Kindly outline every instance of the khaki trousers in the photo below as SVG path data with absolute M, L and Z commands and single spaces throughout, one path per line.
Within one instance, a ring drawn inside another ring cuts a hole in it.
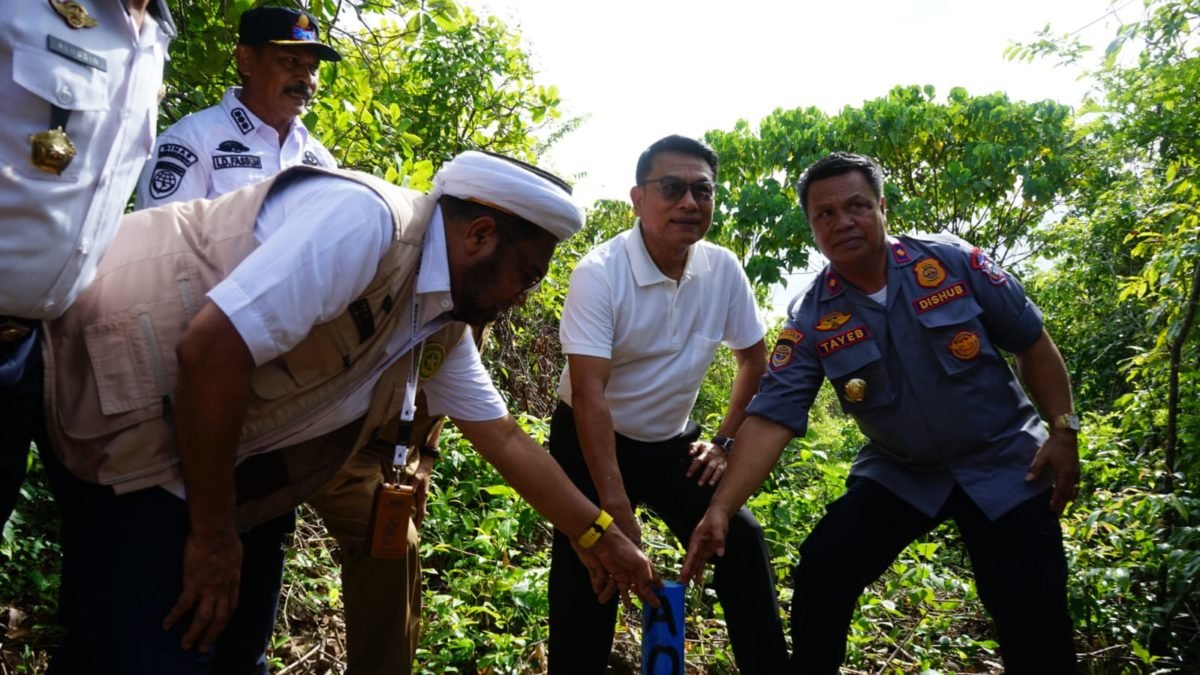
M 342 581 L 347 639 L 348 675 L 410 674 L 419 640 L 421 612 L 421 576 L 418 533 L 413 523 L 409 523 L 407 556 L 402 559 L 371 558 L 366 548 L 366 536 L 375 489 L 383 482 L 385 474 L 391 467 L 391 457 L 381 457 L 381 449 L 372 444 L 354 453 L 335 478 L 309 499 L 341 549 Z

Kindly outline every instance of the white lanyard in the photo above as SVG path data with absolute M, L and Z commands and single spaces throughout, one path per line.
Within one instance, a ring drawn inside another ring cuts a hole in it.
M 407 433 L 401 434 L 404 438 L 397 438 L 393 458 L 393 468 L 397 474 L 406 465 L 409 451 L 412 441 L 412 424 L 415 414 L 415 403 L 419 365 L 423 357 L 425 341 L 423 340 L 410 351 L 409 366 L 405 386 L 404 399 L 400 414 L 401 428 L 407 429 Z M 411 340 L 416 340 L 418 332 L 419 303 L 417 299 L 417 279 L 420 273 L 422 255 L 418 259 L 412 285 Z

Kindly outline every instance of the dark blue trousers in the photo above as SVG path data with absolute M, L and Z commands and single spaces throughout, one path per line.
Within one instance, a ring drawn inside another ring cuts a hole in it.
M 1009 675 L 1037 674 L 1055 675 L 1075 672 L 1072 622 L 1067 609 L 1066 590 L 1067 570 L 1059 522 L 1049 505 L 1049 492 L 1029 500 L 992 522 L 959 487 L 955 489 L 935 518 L 928 517 L 873 480 L 852 477 L 846 493 L 828 506 L 827 512 L 801 546 L 800 561 L 793 573 L 792 635 L 794 673 L 836 674 L 845 656 L 846 636 L 859 595 L 890 566 L 902 549 L 949 518 L 955 520 L 971 560 L 979 596 L 996 625 L 1001 654 Z
M 36 443 L 40 447 L 47 447 L 42 407 L 43 375 L 42 359 L 35 331 L 22 342 L 0 344 L 0 531 L 14 509 L 25 477 L 31 443 Z
M 47 675 L 266 675 L 265 651 L 274 626 L 284 559 L 284 550 L 294 526 L 294 511 L 242 533 L 243 557 L 238 609 L 208 654 L 179 647 L 191 617 L 185 617 L 170 631 L 163 631 L 162 622 L 178 598 L 182 587 L 182 560 L 188 525 L 186 502 L 158 487 L 118 496 L 109 488 L 88 483 L 71 476 L 54 460 L 47 469 L 63 515 L 63 560 L 61 616 L 68 633 L 52 661 Z
M 713 584 L 723 609 L 737 667 L 743 675 L 776 675 L 786 671 L 787 651 L 771 562 L 760 525 L 745 507 L 731 517 L 725 556 L 713 559 Z M 604 674 L 613 640 L 618 599 L 600 605 L 591 587 L 587 571 L 564 534 L 555 529 L 549 588 L 549 675 Z M 626 492 L 634 508 L 643 503 L 662 519 L 679 541 L 686 545 L 695 526 L 703 516 L 711 500 L 714 488 L 698 486 L 698 478 L 685 476 L 692 459 L 687 452 L 697 433 L 657 443 L 646 443 L 616 435 L 617 458 Z M 587 496 L 598 504 L 598 497 L 580 448 L 572 409 L 560 402 L 551 420 L 549 450 L 571 480 Z

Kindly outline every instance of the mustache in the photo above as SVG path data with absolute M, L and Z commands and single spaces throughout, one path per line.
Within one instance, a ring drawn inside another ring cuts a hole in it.
M 313 89 L 305 85 L 299 84 L 291 85 L 285 87 L 283 91 L 285 94 L 302 97 L 307 100 L 311 98 L 315 92 Z

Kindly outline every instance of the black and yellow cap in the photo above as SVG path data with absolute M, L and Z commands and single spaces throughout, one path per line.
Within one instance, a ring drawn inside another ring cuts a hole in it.
M 273 6 L 266 6 L 250 9 L 243 13 L 240 19 L 238 44 L 250 46 L 264 44 L 311 46 L 320 60 L 333 61 L 341 61 L 341 54 L 318 40 L 318 26 L 315 18 L 309 13 L 293 8 Z

